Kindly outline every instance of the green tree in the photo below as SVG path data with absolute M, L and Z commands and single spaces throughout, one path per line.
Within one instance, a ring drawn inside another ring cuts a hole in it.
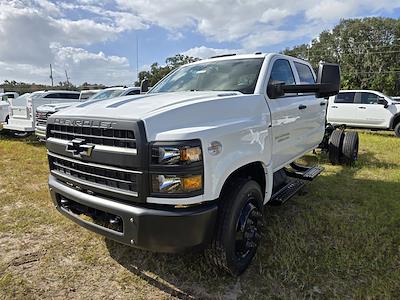
M 149 80 L 149 86 L 153 86 L 170 72 L 175 69 L 185 64 L 197 61 L 200 59 L 180 54 L 178 54 L 173 57 L 167 57 L 165 66 L 161 66 L 157 63 L 152 64 L 149 71 L 143 71 L 139 72 L 139 80 L 135 82 L 135 86 L 140 86 L 141 81 L 146 78 Z
M 291 49 L 285 49 L 282 53 L 308 60 L 316 69 L 319 61 L 334 62 L 339 63 L 341 67 L 342 89 L 369 89 L 381 91 L 390 95 L 396 95 L 400 94 L 400 20 L 396 19 L 375 17 L 369 18 L 341 20 L 339 24 L 330 31 L 324 31 L 320 33 L 319 37 L 313 40 L 310 45 L 304 44 L 295 47 Z

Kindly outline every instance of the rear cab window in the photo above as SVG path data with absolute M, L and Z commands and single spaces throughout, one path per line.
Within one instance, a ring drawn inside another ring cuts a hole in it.
M 308 65 L 301 63 L 295 61 L 294 64 L 299 76 L 300 80 L 300 84 L 313 84 L 315 83 L 315 79 L 313 73 L 311 69 Z

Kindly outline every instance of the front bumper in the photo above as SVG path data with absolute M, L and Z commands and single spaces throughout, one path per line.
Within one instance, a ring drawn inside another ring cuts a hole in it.
M 215 202 L 207 205 L 201 205 L 191 208 L 169 209 L 161 209 L 149 208 L 141 206 L 135 206 L 84 193 L 70 187 L 60 182 L 54 177 L 50 175 L 49 180 L 50 193 L 57 210 L 78 224 L 90 230 L 121 243 L 143 249 L 159 252 L 173 253 L 185 251 L 194 248 L 202 247 L 210 241 L 213 233 L 217 214 L 217 206 Z M 122 220 L 120 232 L 86 220 L 77 214 L 66 208 L 61 204 L 61 199 L 69 199 L 80 206 L 92 210 L 103 212 L 107 215 L 117 216 Z
M 46 128 L 38 127 L 36 127 L 35 130 L 35 135 L 40 139 L 45 139 L 46 137 Z

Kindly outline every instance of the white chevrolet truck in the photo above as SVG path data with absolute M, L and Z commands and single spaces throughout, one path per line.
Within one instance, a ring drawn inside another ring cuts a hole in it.
M 307 62 L 279 54 L 255 54 L 250 55 L 232 55 L 213 58 L 182 66 L 163 79 L 146 94 L 97 102 L 88 102 L 56 113 L 48 119 L 47 144 L 50 169 L 49 188 L 55 207 L 63 214 L 82 226 L 124 244 L 143 249 L 161 252 L 178 252 L 202 248 L 209 262 L 235 275 L 244 271 L 255 254 L 262 235 L 264 205 L 268 203 L 280 204 L 290 198 L 303 186 L 305 181 L 313 179 L 323 170 L 319 167 L 306 167 L 293 162 L 329 140 L 329 149 L 333 151 L 333 161 L 338 163 L 352 150 L 350 159 L 355 159 L 358 142 L 356 135 L 335 130 L 326 131 L 326 98 L 338 93 L 340 85 L 339 65 L 321 64 L 317 76 Z

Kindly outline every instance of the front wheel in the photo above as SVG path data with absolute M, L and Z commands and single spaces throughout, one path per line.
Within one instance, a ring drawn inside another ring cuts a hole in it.
M 250 264 L 257 250 L 261 238 L 263 223 L 263 195 L 259 184 L 253 180 L 245 179 L 237 179 L 231 185 L 226 193 L 221 197 L 215 234 L 209 248 L 205 252 L 207 260 L 213 265 L 225 270 L 232 275 L 236 276 L 241 274 Z

